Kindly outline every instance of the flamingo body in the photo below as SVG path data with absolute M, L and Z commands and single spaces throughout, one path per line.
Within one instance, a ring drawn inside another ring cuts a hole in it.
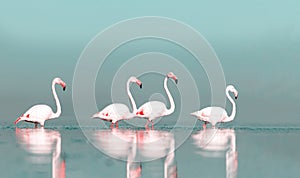
M 16 124 L 21 121 L 23 121 L 35 123 L 39 123 L 43 126 L 45 121 L 48 119 L 50 119 L 53 113 L 52 109 L 47 105 L 36 105 L 32 107 L 27 111 L 26 110 L 25 114 L 15 121 L 15 125 Z
M 167 83 L 167 82 L 169 78 L 174 80 L 177 85 L 178 80 L 174 73 L 170 72 L 166 75 L 166 76 L 164 80 L 164 88 L 165 90 L 171 105 L 169 109 L 168 109 L 164 103 L 157 101 L 151 101 L 144 104 L 137 110 L 136 115 L 136 116 L 148 119 L 146 124 L 145 127 L 147 128 L 149 123 L 151 122 L 153 128 L 154 125 L 153 120 L 160 117 L 172 114 L 174 112 L 175 108 L 175 104 L 172 96 L 168 88 Z
M 161 102 L 157 101 L 151 101 L 142 105 L 138 110 L 136 114 L 137 116 L 142 117 L 149 118 L 149 121 L 151 121 L 156 118 L 166 115 L 166 113 L 167 109 L 165 104 Z
M 65 82 L 64 82 L 59 78 L 54 78 L 52 82 L 52 90 L 53 94 L 56 104 L 57 108 L 57 112 L 55 114 L 52 110 L 50 106 L 42 104 L 33 106 L 28 110 L 20 117 L 13 123 L 16 124 L 21 121 L 23 121 L 35 123 L 35 127 L 37 127 L 37 124 L 40 124 L 42 128 L 43 127 L 46 120 L 57 118 L 60 116 L 61 112 L 61 107 L 57 94 L 55 90 L 55 85 L 58 84 L 62 86 L 63 90 L 65 90 L 66 86 Z
M 202 109 L 202 110 L 191 113 L 191 115 L 193 115 L 199 118 L 199 120 L 201 120 L 205 122 L 210 122 L 214 125 L 216 124 L 218 120 L 221 120 L 221 123 L 226 117 L 227 119 L 228 115 L 225 109 L 220 107 L 209 107 Z
M 124 119 L 129 119 L 134 117 L 135 115 L 131 113 L 129 109 L 125 104 L 119 103 L 115 103 L 107 106 L 102 110 L 99 112 L 93 115 L 93 117 L 99 117 L 100 119 L 108 121 L 113 123 L 114 124 L 118 121 Z
M 142 84 L 140 80 L 139 80 L 135 77 L 130 77 L 127 82 L 126 89 L 127 87 L 127 93 L 132 105 L 133 110 L 131 113 L 128 107 L 124 104 L 120 103 L 114 103 L 107 106 L 99 112 L 93 115 L 92 118 L 99 118 L 106 121 L 112 122 L 111 128 L 112 126 L 113 128 L 114 124 L 117 124 L 116 127 L 118 127 L 118 120 L 119 121 L 125 119 L 130 119 L 134 117 L 135 115 L 136 110 L 137 110 L 135 101 L 134 100 L 130 91 L 129 86 L 130 83 L 133 82 L 140 86 L 140 88 L 142 88 Z
M 234 95 L 236 100 L 238 96 L 238 91 L 232 85 L 228 85 L 226 88 L 226 95 L 229 100 L 232 104 L 232 112 L 230 116 L 229 116 L 224 108 L 218 107 L 208 107 L 195 112 L 191 113 L 191 115 L 195 116 L 200 120 L 204 121 L 204 123 L 203 127 L 206 128 L 206 124 L 207 122 L 211 123 L 213 127 L 219 122 L 228 122 L 232 121 L 235 117 L 236 113 L 236 105 L 235 103 L 229 94 L 229 92 L 232 92 Z

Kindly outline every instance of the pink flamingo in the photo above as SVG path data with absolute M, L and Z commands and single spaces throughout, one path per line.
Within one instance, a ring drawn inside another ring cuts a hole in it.
M 55 85 L 58 84 L 62 86 L 63 90 L 67 89 L 66 88 L 66 85 L 64 81 L 63 81 L 59 78 L 54 78 L 52 82 L 52 90 L 54 98 L 56 103 L 57 109 L 56 113 L 53 112 L 51 108 L 47 105 L 42 105 L 44 104 L 38 105 L 36 105 L 32 107 L 24 114 L 15 121 L 14 124 L 16 124 L 21 121 L 23 121 L 30 122 L 35 124 L 35 127 L 37 127 L 38 123 L 43 127 L 46 120 L 57 118 L 61 115 L 61 107 L 57 94 L 55 90 Z
M 146 118 L 148 118 L 147 122 L 145 126 L 147 129 L 150 122 L 152 123 L 152 129 L 154 125 L 153 120 L 159 117 L 169 115 L 173 113 L 175 109 L 175 104 L 171 94 L 167 86 L 167 80 L 170 78 L 174 80 L 177 85 L 178 81 L 178 80 L 174 73 L 170 72 L 166 75 L 166 76 L 164 80 L 164 88 L 169 99 L 170 103 L 170 109 L 167 109 L 165 104 L 161 102 L 157 101 L 151 101 L 144 104 L 137 110 L 136 115 L 136 116 Z
M 114 103 L 107 106 L 102 110 L 93 115 L 92 118 L 100 118 L 100 119 L 112 122 L 110 127 L 114 127 L 115 123 L 117 128 L 118 126 L 118 121 L 124 119 L 129 119 L 134 117 L 137 110 L 136 104 L 133 98 L 129 88 L 131 87 L 129 86 L 131 82 L 135 83 L 140 86 L 141 89 L 142 87 L 142 82 L 135 77 L 130 77 L 127 82 L 127 93 L 131 102 L 132 107 L 133 109 L 132 113 L 130 112 L 128 107 L 124 104 L 118 103 Z
M 209 121 L 212 125 L 212 127 L 216 127 L 214 126 L 219 122 L 229 122 L 233 120 L 236 114 L 236 105 L 234 101 L 229 94 L 229 92 L 232 92 L 234 95 L 236 100 L 238 97 L 238 91 L 232 85 L 228 85 L 226 88 L 226 95 L 229 100 L 232 104 L 232 112 L 230 116 L 229 117 L 225 109 L 220 107 L 207 107 L 199 111 L 197 111 L 190 114 L 197 117 L 201 120 L 205 122 L 204 123 L 203 127 L 206 128 L 206 125 Z

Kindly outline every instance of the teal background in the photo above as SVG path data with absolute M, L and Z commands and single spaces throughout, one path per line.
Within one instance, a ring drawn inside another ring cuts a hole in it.
M 187 24 L 201 33 L 213 47 L 223 67 L 227 83 L 234 84 L 239 91 L 236 120 L 223 126 L 235 128 L 237 138 L 238 164 L 238 177 L 298 177 L 300 164 L 299 160 L 300 98 L 299 90 L 300 84 L 299 76 L 300 40 L 300 2 L 296 0 L 279 1 L 265 0 L 240 1 L 236 0 L 220 1 L 206 1 L 196 0 L 184 1 L 164 0 L 140 1 L 136 0 L 86 1 L 40 1 L 36 0 L 18 1 L 0 0 L 0 152 L 1 158 L 0 165 L 1 177 L 49 177 L 51 173 L 51 163 L 38 164 L 29 159 L 33 155 L 29 153 L 18 144 L 15 127 L 12 122 L 34 104 L 45 103 L 55 108 L 50 86 L 53 78 L 59 75 L 67 84 L 67 91 L 63 92 L 57 87 L 63 110 L 62 116 L 58 119 L 46 123 L 46 130 L 57 130 L 62 136 L 62 156 L 66 161 L 66 177 L 125 177 L 126 163 L 106 156 L 89 143 L 79 127 L 74 126 L 76 122 L 72 105 L 72 80 L 75 67 L 81 53 L 90 40 L 106 28 L 120 21 L 141 16 L 160 16 L 172 18 Z M 197 81 L 201 102 L 201 106 L 191 106 L 191 112 L 210 104 L 209 84 L 201 66 L 186 62 L 188 57 L 184 51 L 164 41 L 145 40 L 126 44 L 113 53 L 105 63 L 103 70 L 99 71 L 99 75 L 111 79 L 118 68 L 125 60 L 140 52 L 155 50 L 172 54 L 186 65 Z M 177 164 L 179 177 L 193 177 L 201 175 L 205 177 L 225 177 L 225 155 L 221 158 L 200 157 L 191 136 L 185 143 L 176 150 L 175 157 Z M 162 79 L 157 75 L 143 78 L 143 90 L 132 86 L 132 90 L 139 106 L 147 99 L 141 91 L 150 95 L 151 91 L 164 93 L 161 86 L 149 87 Z M 110 103 L 110 83 L 100 84 L 103 79 L 97 78 L 96 97 L 99 109 Z M 143 163 L 143 177 L 162 177 L 162 160 Z M 156 125 L 157 130 L 165 130 L 164 124 L 171 123 L 171 118 L 178 116 L 178 110 L 172 115 Z M 178 97 L 180 93 L 173 82 L 169 82 L 170 89 L 174 96 L 177 106 L 181 104 Z M 20 123 L 19 127 L 33 127 L 32 124 Z M 200 121 L 192 132 L 201 130 Z M 182 134 L 189 129 L 181 128 L 177 133 Z M 129 126 L 124 122 L 120 122 L 121 126 Z M 196 120 L 192 117 L 187 117 L 186 120 Z M 230 113 L 231 106 L 229 103 L 227 108 Z M 182 82 L 183 78 L 179 78 L 179 86 Z M 97 128 L 101 125 L 97 119 Z
M 58 91 L 63 108 L 64 121 L 60 120 L 51 124 L 62 123 L 75 124 L 75 118 L 73 114 L 71 93 L 72 79 L 76 63 L 83 49 L 92 38 L 107 27 L 125 19 L 143 16 L 163 16 L 179 20 L 191 26 L 200 32 L 208 41 L 216 52 L 222 64 L 227 83 L 233 83 L 239 91 L 238 112 L 236 119 L 232 124 L 243 125 L 296 127 L 300 126 L 299 97 L 299 67 L 300 27 L 299 20 L 300 14 L 299 1 L 253 1 L 241 2 L 236 0 L 228 1 L 156 1 L 138 1 L 91 1 L 87 2 L 59 1 L 0 1 L 0 83 L 0 117 L 2 126 L 10 124 L 33 104 L 38 103 L 54 104 L 49 88 L 52 79 L 56 76 L 60 76 L 68 85 L 67 92 Z M 198 108 L 209 105 L 210 99 L 207 95 L 208 88 L 204 88 L 201 92 L 201 106 L 191 106 L 191 112 Z M 96 96 L 99 108 L 110 102 L 107 92 Z M 193 71 L 199 70 L 199 75 L 203 72 L 201 68 L 191 65 L 189 69 Z M 113 76 L 113 71 L 108 66 L 104 75 Z M 200 87 L 202 82 L 202 76 L 195 76 Z M 104 98 L 101 102 L 98 98 Z

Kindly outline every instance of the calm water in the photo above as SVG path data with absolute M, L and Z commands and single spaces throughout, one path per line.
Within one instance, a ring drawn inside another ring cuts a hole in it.
M 119 129 L 91 128 L 84 128 L 91 141 L 88 141 L 78 126 L 46 127 L 45 129 L 21 128 L 17 129 L 13 126 L 1 127 L 0 148 L 1 160 L 0 165 L 1 177 L 65 177 L 152 177 L 247 177 L 298 177 L 300 173 L 300 165 L 299 144 L 300 128 L 271 128 L 243 127 L 212 129 L 203 130 L 201 127 L 193 128 L 191 134 L 184 143 L 173 152 L 176 146 L 176 135 L 185 134 L 188 128 L 179 128 L 171 129 L 157 126 L 154 130 L 150 130 L 127 128 L 121 125 Z

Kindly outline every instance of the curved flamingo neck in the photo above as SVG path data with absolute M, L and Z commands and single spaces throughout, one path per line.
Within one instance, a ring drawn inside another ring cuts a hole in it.
M 127 82 L 127 92 L 129 99 L 130 99 L 133 111 L 131 112 L 135 114 L 137 111 L 137 109 L 135 101 L 130 91 L 130 86 L 131 80 L 130 78 Z
M 167 76 L 164 80 L 164 88 L 166 92 L 169 99 L 170 105 L 171 105 L 169 110 L 168 108 L 166 111 L 166 115 L 168 115 L 174 112 L 175 108 L 175 105 L 172 95 L 171 95 L 169 90 L 167 84 L 168 77 Z
M 229 100 L 232 104 L 232 111 L 231 115 L 227 118 L 222 121 L 224 122 L 228 122 L 233 120 L 236 114 L 236 105 L 234 101 L 230 95 L 229 94 L 229 90 L 227 86 L 226 91 L 226 95 Z
M 51 119 L 56 118 L 58 118 L 60 116 L 61 112 L 61 107 L 60 102 L 55 89 L 55 84 L 56 84 L 53 80 L 52 85 L 52 90 L 54 98 L 56 103 L 57 109 L 56 113 L 53 113 Z

